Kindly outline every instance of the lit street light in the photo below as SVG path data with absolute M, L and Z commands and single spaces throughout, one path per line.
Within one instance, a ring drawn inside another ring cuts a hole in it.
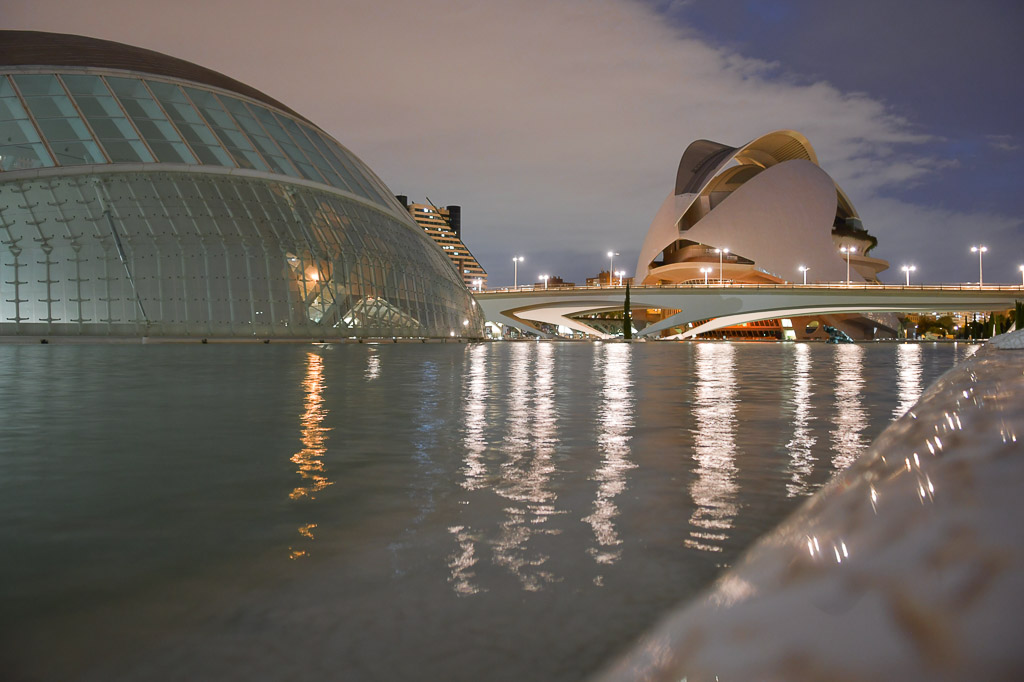
M 906 274 L 906 286 L 910 286 L 910 272 L 916 271 L 916 266 L 912 265 L 909 266 L 905 265 L 900 268 Z
M 514 264 L 514 288 L 518 289 L 517 278 L 518 263 L 526 260 L 521 256 L 511 258 Z
M 609 283 L 610 287 L 613 283 L 612 281 L 613 271 L 613 262 L 614 256 L 620 255 L 618 252 L 608 251 L 607 255 L 610 261 L 609 270 Z
M 478 292 L 482 292 L 482 278 L 477 278 L 473 280 L 476 285 L 477 289 Z
M 720 255 L 720 284 L 724 283 L 723 265 L 723 261 L 724 255 L 729 253 L 728 247 L 723 249 L 715 249 L 715 252 Z
M 619 286 L 621 287 L 623 283 L 623 278 L 625 274 L 625 271 L 621 270 L 615 272 L 615 274 L 619 279 Z
M 1019 265 L 1019 270 L 1021 271 L 1022 281 L 1022 287 L 1024 287 L 1024 265 Z
M 846 254 L 847 266 L 847 286 L 850 286 L 851 283 L 850 278 L 850 254 L 856 251 L 856 247 L 848 247 L 844 246 L 839 250 Z
M 982 264 L 983 253 L 987 251 L 987 246 L 971 246 L 971 252 L 977 252 L 979 257 L 979 288 L 981 288 L 983 284 L 983 262 Z
M 547 290 L 548 288 L 548 284 L 549 276 L 545 274 L 546 275 L 540 275 L 538 278 L 544 282 L 544 289 Z
M 704 284 L 707 285 L 708 283 L 708 275 L 714 270 L 710 267 L 700 267 L 700 271 L 704 276 Z
M 803 275 L 803 284 L 806 285 L 807 283 L 807 272 L 808 272 L 810 268 L 800 265 L 798 269 Z

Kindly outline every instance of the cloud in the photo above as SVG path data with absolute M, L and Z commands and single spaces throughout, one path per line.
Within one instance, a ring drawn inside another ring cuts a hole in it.
M 825 169 L 842 185 L 862 214 L 893 208 L 893 188 L 924 182 L 939 164 L 926 154 L 929 137 L 864 93 L 844 93 L 824 82 L 804 83 L 769 62 L 743 57 L 668 25 L 649 7 L 629 0 L 521 0 L 515 3 L 393 0 L 389 3 L 251 0 L 240 13 L 238 3 L 225 1 L 167 3 L 102 0 L 77 5 L 45 0 L 8 0 L 5 19 L 8 27 L 83 33 L 148 47 L 209 66 L 259 88 L 303 113 L 357 153 L 397 192 L 463 206 L 465 240 L 498 284 L 511 279 L 511 252 L 563 260 L 535 265 L 577 280 L 598 270 L 608 247 L 634 258 L 651 219 L 673 184 L 678 159 L 688 143 L 700 137 L 737 145 L 773 129 L 798 129 L 811 140 Z M 922 235 L 922 220 L 906 205 L 902 230 Z

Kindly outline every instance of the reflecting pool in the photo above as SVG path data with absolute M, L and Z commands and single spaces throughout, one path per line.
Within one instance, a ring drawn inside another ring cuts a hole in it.
M 319 680 L 324 679 L 579 680 L 600 668 L 677 603 L 694 595 L 756 539 L 856 458 L 888 423 L 908 410 L 930 383 L 977 347 L 951 344 L 529 343 L 478 344 L 99 346 L 0 346 L 0 668 L 10 680 Z

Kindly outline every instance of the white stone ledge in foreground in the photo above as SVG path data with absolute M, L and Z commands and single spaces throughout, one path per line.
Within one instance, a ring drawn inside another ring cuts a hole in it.
M 998 338 L 941 377 L 906 415 L 891 425 L 850 469 L 822 490 L 743 556 L 709 591 L 668 618 L 598 679 L 670 681 L 821 680 L 1023 680 L 1024 676 L 1024 354 L 1024 331 Z

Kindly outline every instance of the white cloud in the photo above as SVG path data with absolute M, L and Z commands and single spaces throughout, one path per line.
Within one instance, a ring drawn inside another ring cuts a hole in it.
M 825 169 L 842 185 L 862 214 L 889 223 L 881 209 L 895 209 L 891 199 L 879 200 L 880 192 L 926 179 L 936 164 L 925 152 L 928 138 L 867 94 L 841 92 L 827 83 L 801 83 L 780 73 L 779 66 L 718 49 L 667 25 L 646 6 L 625 0 L 524 0 L 514 3 L 394 0 L 388 3 L 251 0 L 242 12 L 233 1 L 151 3 L 105 0 L 70 5 L 50 0 L 8 0 L 5 19 L 9 27 L 82 33 L 152 48 L 214 68 L 267 92 L 313 120 L 355 151 L 397 192 L 463 206 L 466 241 L 499 283 L 511 277 L 510 252 L 558 254 L 568 262 L 536 265 L 578 279 L 599 269 L 606 248 L 637 249 L 651 219 L 672 185 L 678 160 L 687 143 L 700 137 L 736 145 L 776 128 L 798 129 L 811 140 Z M 900 205 L 904 231 L 920 235 L 922 217 L 911 207 Z

